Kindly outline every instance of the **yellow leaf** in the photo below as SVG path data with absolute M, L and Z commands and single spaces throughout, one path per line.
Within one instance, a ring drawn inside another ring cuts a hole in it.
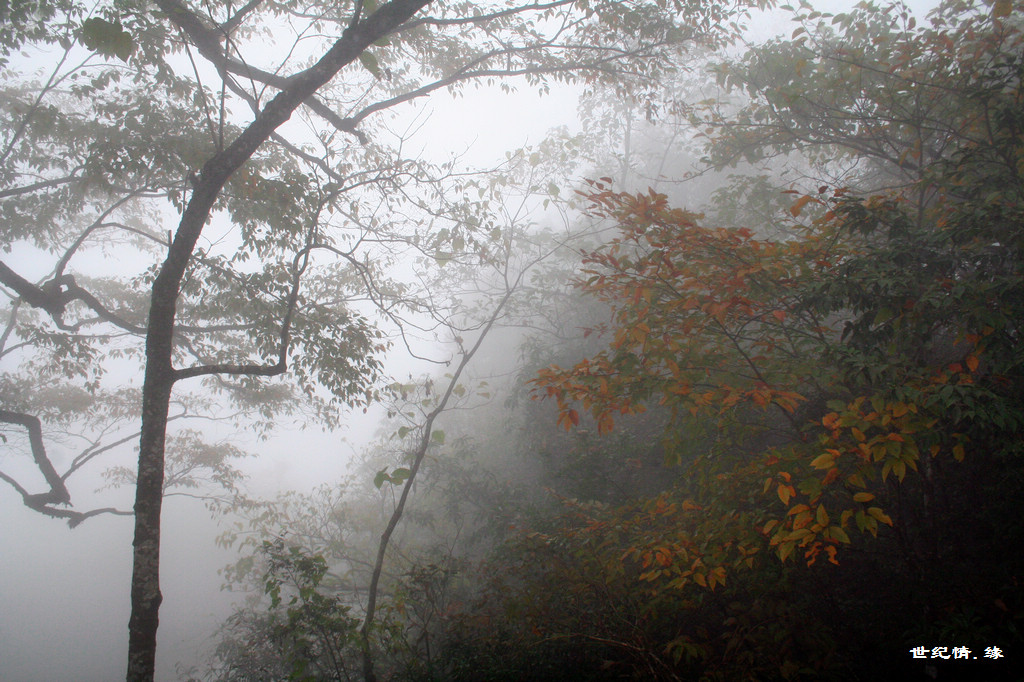
M 835 456 L 831 452 L 827 452 L 821 455 L 820 455 L 811 461 L 811 467 L 818 469 L 831 469 L 834 465 Z
M 875 507 L 870 507 L 867 511 L 868 515 L 892 527 L 893 523 L 890 517 L 883 512 L 881 508 Z
M 854 500 L 858 502 L 868 502 L 874 499 L 875 496 L 873 494 L 864 492 L 859 492 L 861 493 L 856 493 L 853 497 Z
M 824 528 L 828 527 L 829 521 L 829 516 L 824 506 L 820 505 L 817 509 L 816 516 L 816 521 L 820 526 Z

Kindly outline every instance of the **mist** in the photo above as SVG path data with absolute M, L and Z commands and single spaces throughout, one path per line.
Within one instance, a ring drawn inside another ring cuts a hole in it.
M 0 678 L 6 681 L 196 680 L 1015 679 L 1010 660 L 1021 645 L 1020 538 L 1021 311 L 1021 3 L 812 4 L 659 2 L 444 5 L 418 0 L 309 6 L 158 1 L 152 5 L 20 3 L 0 11 L 0 313 Z

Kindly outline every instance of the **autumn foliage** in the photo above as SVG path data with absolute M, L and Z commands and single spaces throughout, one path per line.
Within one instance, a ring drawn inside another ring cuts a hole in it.
M 751 230 L 705 227 L 700 216 L 670 207 L 656 192 L 634 195 L 613 192 L 600 180 L 589 195 L 592 215 L 616 222 L 620 233 L 602 247 L 584 254 L 579 289 L 609 306 L 610 322 L 589 331 L 610 339 L 607 349 L 568 368 L 548 366 L 534 380 L 536 396 L 554 399 L 560 424 L 570 430 L 591 419 L 600 434 L 614 432 L 617 418 L 654 409 L 666 412 L 663 445 L 668 465 L 683 465 L 685 474 L 663 494 L 612 509 L 574 508 L 581 517 L 561 532 L 602 548 L 651 594 L 679 591 L 685 601 L 694 589 L 713 591 L 737 578 L 747 585 L 777 571 L 764 562 L 842 563 L 847 550 L 879 535 L 907 566 L 927 565 L 942 534 L 931 504 L 955 488 L 956 465 L 970 459 L 983 472 L 992 466 L 993 447 L 1012 453 L 1020 427 L 1019 364 L 1012 347 L 1019 317 L 1002 296 L 1020 289 L 1019 275 L 974 265 L 993 244 L 984 237 L 963 238 L 963 203 L 936 201 L 927 230 L 907 229 L 908 200 L 899 194 L 859 199 L 839 190 L 795 197 L 784 238 L 757 237 Z M 666 645 L 678 657 L 707 658 L 710 649 L 682 631 Z M 709 428 L 715 435 L 703 451 L 692 448 L 693 435 Z M 814 207 L 813 217 L 799 221 L 808 204 Z
M 885 49 L 885 69 L 870 76 L 887 83 L 863 123 L 844 113 L 837 100 L 846 84 L 821 81 L 831 64 L 807 64 L 803 43 L 779 45 L 758 64 L 777 59 L 781 78 L 804 79 L 802 93 L 793 85 L 766 89 L 764 109 L 750 125 L 723 125 L 717 149 L 785 150 L 815 145 L 864 158 L 866 186 L 888 177 L 889 188 L 865 192 L 825 185 L 804 192 L 788 190 L 788 209 L 777 224 L 740 228 L 710 227 L 703 216 L 672 207 L 664 195 L 615 193 L 608 178 L 592 182 L 586 194 L 591 216 L 617 225 L 616 236 L 583 256 L 577 288 L 608 307 L 609 320 L 586 331 L 607 340 L 607 348 L 570 366 L 546 366 L 533 381 L 535 396 L 553 401 L 561 427 L 613 434 L 630 417 L 652 409 L 663 414 L 662 448 L 669 466 L 664 493 L 600 509 L 567 500 L 573 518 L 551 536 L 597 548 L 607 572 L 621 572 L 654 601 L 673 594 L 683 625 L 662 634 L 667 658 L 732 679 L 729 654 L 755 651 L 762 675 L 792 679 L 844 665 L 833 636 L 867 637 L 861 624 L 821 611 L 826 602 L 803 591 L 816 585 L 855 613 L 884 612 L 901 624 L 899 651 L 910 631 L 936 638 L 975 631 L 1013 633 L 1019 550 L 1004 551 L 1022 537 L 1016 514 L 1000 500 L 1020 492 L 1024 386 L 1019 338 L 1024 305 L 1020 226 L 1024 224 L 1019 32 L 1017 25 L 951 2 L 929 29 L 886 32 L 852 15 L 837 18 L 851 45 L 839 61 L 867 74 Z M 801 619 L 801 627 L 774 625 L 784 652 L 764 661 L 769 644 L 745 629 L 768 604 Z M 806 627 L 821 635 L 817 643 L 797 642 Z M 877 590 L 875 605 L 862 604 L 865 589 Z M 795 70 L 780 66 L 803 58 Z M 721 607 L 708 615 L 708 599 Z

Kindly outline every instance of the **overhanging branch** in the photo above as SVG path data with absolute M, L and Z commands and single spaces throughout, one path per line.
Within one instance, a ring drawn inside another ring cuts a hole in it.
M 21 496 L 26 506 L 47 516 L 66 519 L 70 527 L 74 528 L 90 517 L 106 513 L 118 515 L 131 515 L 132 512 L 109 508 L 96 509 L 85 512 L 81 512 L 54 505 L 70 505 L 70 495 L 63 480 L 57 473 L 46 452 L 40 420 L 36 416 L 9 410 L 0 410 L 0 422 L 21 426 L 27 430 L 32 456 L 50 489 L 42 493 L 31 493 L 14 479 L 0 471 L 0 479 L 12 486 Z

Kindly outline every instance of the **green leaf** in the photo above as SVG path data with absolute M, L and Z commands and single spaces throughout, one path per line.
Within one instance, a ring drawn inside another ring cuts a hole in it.
M 431 441 L 437 444 L 444 444 L 445 440 L 445 432 L 442 430 L 436 430 L 431 433 Z
M 126 62 L 134 51 L 136 45 L 131 35 L 123 29 L 119 21 L 112 22 L 98 18 L 90 18 L 83 22 L 81 29 L 81 38 L 84 45 L 90 50 L 107 57 L 115 57 Z
M 828 530 L 828 532 L 834 540 L 846 544 L 850 544 L 851 540 L 845 530 L 838 526 L 833 525 Z
M 358 58 L 363 67 L 378 79 L 382 79 L 382 73 L 377 59 L 372 53 L 365 51 L 360 54 Z
M 387 474 L 386 469 L 381 469 L 376 475 L 374 479 L 374 484 L 378 491 L 382 487 L 384 483 L 391 480 L 390 476 Z
M 895 315 L 894 311 L 889 308 L 881 308 L 877 313 L 873 321 L 872 326 L 877 327 L 892 319 Z

